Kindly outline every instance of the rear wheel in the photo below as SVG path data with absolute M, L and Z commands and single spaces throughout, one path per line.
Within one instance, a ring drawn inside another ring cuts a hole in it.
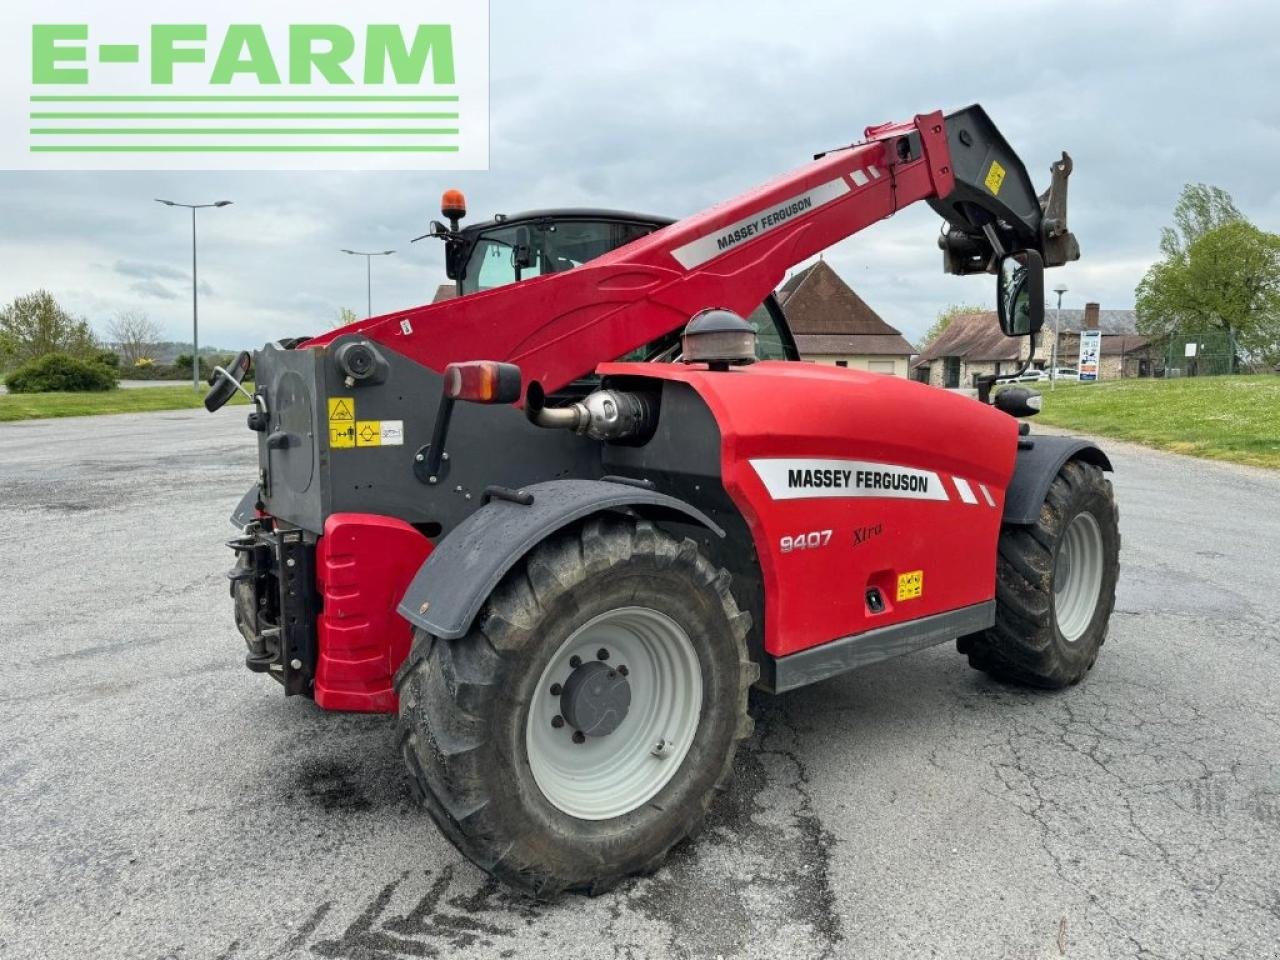
M 1034 526 L 1008 526 L 1001 532 L 997 562 L 996 623 L 990 630 L 960 638 L 957 647 L 974 667 L 1006 680 L 1047 688 L 1059 688 L 1076 683 L 1090 670 L 1107 635 L 1119 568 L 1118 516 L 1110 484 L 1097 466 L 1078 461 L 1067 462 L 1052 483 Z
M 673 845 L 696 830 L 716 792 L 725 787 L 737 743 L 751 731 L 746 691 L 759 675 L 744 646 L 749 617 L 739 611 L 728 590 L 729 575 L 711 565 L 691 540 L 677 541 L 648 523 L 598 517 L 541 545 L 496 588 L 468 636 L 449 642 L 420 632 L 398 677 L 402 745 L 409 770 L 435 822 L 450 840 L 479 867 L 532 895 L 548 897 L 568 888 L 600 893 L 625 876 L 655 870 Z

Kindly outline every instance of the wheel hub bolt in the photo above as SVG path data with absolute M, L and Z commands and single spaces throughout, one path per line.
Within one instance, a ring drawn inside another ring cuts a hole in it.
M 629 675 L 628 668 L 624 665 L 618 665 L 617 672 L 621 675 L 625 677 Z
M 564 720 L 561 715 L 557 715 L 552 718 L 551 723 L 552 727 L 558 729 L 564 727 Z
M 562 692 L 562 688 L 561 684 L 557 683 L 553 683 L 550 688 L 550 694 L 553 696 L 560 696 Z
M 575 744 L 581 744 L 585 742 L 586 738 L 585 734 L 581 731 L 573 731 L 572 739 Z
M 580 666 L 582 662 L 580 656 L 575 655 L 570 658 L 569 662 L 569 666 L 574 669 Z
M 609 660 L 610 655 L 607 649 L 602 648 L 597 651 L 597 659 L 603 661 Z

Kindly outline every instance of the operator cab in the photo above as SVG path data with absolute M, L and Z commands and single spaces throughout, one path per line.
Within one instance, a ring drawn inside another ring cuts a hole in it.
M 459 228 L 459 221 L 465 214 L 465 201 L 458 190 L 446 191 L 441 211 L 451 224 L 432 222 L 430 234 L 446 242 L 446 273 L 455 283 L 459 297 L 553 273 L 570 270 L 674 223 L 671 218 L 605 209 L 572 208 L 530 211 L 511 215 L 497 215 L 491 220 Z M 799 355 L 781 306 L 771 293 L 748 318 L 757 334 L 758 359 L 799 360 Z M 675 331 L 617 359 L 630 361 L 673 360 L 679 350 L 680 332 Z

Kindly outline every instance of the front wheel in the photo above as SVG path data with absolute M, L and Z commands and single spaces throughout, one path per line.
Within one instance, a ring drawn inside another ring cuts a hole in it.
M 402 747 L 412 777 L 438 827 L 473 863 L 534 896 L 548 897 L 568 888 L 600 892 L 628 875 L 653 871 L 673 845 L 696 830 L 716 792 L 726 784 L 737 743 L 751 732 L 746 691 L 759 675 L 744 646 L 750 617 L 739 611 L 728 589 L 728 574 L 712 566 L 691 540 L 677 541 L 648 523 L 598 517 L 537 547 L 496 589 L 468 636 L 449 642 L 420 632 L 398 677 Z
M 1001 531 L 997 561 L 996 622 L 992 629 L 960 638 L 957 645 L 972 666 L 1005 680 L 1054 689 L 1077 683 L 1092 667 L 1107 634 L 1118 579 L 1120 538 L 1117 511 L 1111 486 L 1097 466 L 1070 460 L 1053 480 L 1035 526 L 1007 526 Z

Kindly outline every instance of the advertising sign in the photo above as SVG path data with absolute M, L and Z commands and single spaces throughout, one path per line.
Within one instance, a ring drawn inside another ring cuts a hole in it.
M 345 169 L 480 170 L 488 167 L 488 2 L 435 3 L 383 0 L 325 8 L 293 0 L 264 4 L 233 0 L 216 4 L 175 6 L 158 0 L 130 0 L 114 3 L 7 1 L 0 9 L 0 170 L 278 170 Z
M 1099 330 L 1085 330 L 1081 333 L 1079 350 L 1078 371 L 1080 381 L 1096 381 L 1099 377 L 1099 365 L 1101 334 Z

